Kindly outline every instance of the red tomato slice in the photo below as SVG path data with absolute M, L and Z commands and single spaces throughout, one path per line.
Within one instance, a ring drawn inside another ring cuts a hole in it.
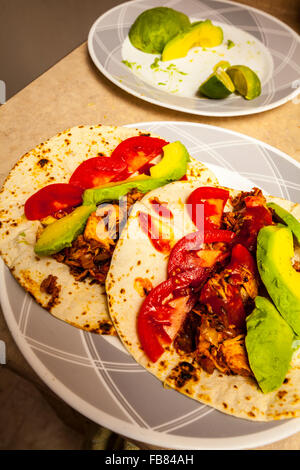
M 200 187 L 193 191 L 190 195 L 187 201 L 187 209 L 192 220 L 199 229 L 203 228 L 213 229 L 217 229 L 221 226 L 221 221 L 225 205 L 229 197 L 229 191 L 221 188 L 213 187 Z
M 128 179 L 132 173 L 137 171 L 149 173 L 150 161 L 162 153 L 162 148 L 169 143 L 162 139 L 144 136 L 137 136 L 126 139 L 119 144 L 112 153 L 110 157 L 103 156 L 91 158 L 85 161 L 75 170 L 70 179 L 70 184 L 86 189 L 103 185 L 113 181 L 122 181 Z
M 196 288 L 206 280 L 207 274 L 203 268 L 197 268 L 172 277 L 152 289 L 143 303 L 138 315 L 137 324 L 137 330 L 141 345 L 145 353 L 152 362 L 156 362 L 164 352 L 164 346 L 172 342 L 183 323 L 187 314 L 193 307 L 196 302 L 197 297 L 192 288 Z
M 82 200 L 82 189 L 65 183 L 57 183 L 46 186 L 35 193 L 26 201 L 24 209 L 25 215 L 28 220 L 40 220 L 61 210 L 64 210 L 81 204 Z
M 112 181 L 125 171 L 127 170 L 126 162 L 108 157 L 101 156 L 88 159 L 79 165 L 73 173 L 68 183 L 83 189 L 86 189 L 103 185 Z
M 135 136 L 127 139 L 122 142 L 116 147 L 111 156 L 111 158 L 124 161 L 126 163 L 127 167 L 129 173 L 133 173 L 146 165 L 153 159 L 163 153 L 162 148 L 169 143 L 163 139 L 146 136 Z
M 203 249 L 203 243 L 223 242 L 228 244 L 232 243 L 235 238 L 235 233 L 227 230 L 211 230 L 203 232 L 199 231 L 187 235 L 178 241 L 174 246 L 171 251 L 168 263 L 168 277 L 178 274 L 180 272 L 196 267 L 201 267 L 211 268 L 218 262 L 224 261 L 228 256 L 230 252 L 226 249 Z

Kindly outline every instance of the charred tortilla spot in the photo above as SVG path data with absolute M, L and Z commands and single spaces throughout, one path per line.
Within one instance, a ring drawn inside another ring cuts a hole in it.
M 278 391 L 277 396 L 279 399 L 279 400 L 283 400 L 285 396 L 287 393 L 287 391 L 281 390 L 282 391 Z
M 172 381 L 174 381 L 176 388 L 181 388 L 185 386 L 187 382 L 195 378 L 196 370 L 193 365 L 187 362 L 183 361 L 178 364 L 172 371 L 170 375 L 167 380 L 167 382 Z
M 41 158 L 38 162 L 37 164 L 42 168 L 49 163 L 49 160 L 45 158 Z

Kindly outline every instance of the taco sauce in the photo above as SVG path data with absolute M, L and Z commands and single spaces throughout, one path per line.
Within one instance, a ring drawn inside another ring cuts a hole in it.
M 160 225 L 160 220 L 153 217 L 151 215 L 144 212 L 139 212 L 138 217 L 140 226 L 143 231 L 149 238 L 154 248 L 158 251 L 165 254 L 169 254 L 171 250 L 172 246 L 172 241 L 169 239 L 163 237 L 162 231 Z

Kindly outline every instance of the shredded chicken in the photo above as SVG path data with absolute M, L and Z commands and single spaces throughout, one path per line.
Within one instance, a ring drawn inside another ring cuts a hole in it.
M 48 303 L 46 308 L 51 309 L 58 301 L 61 288 L 57 283 L 57 276 L 50 275 L 42 281 L 40 285 L 40 290 L 51 296 L 51 298 Z
M 134 203 L 143 197 L 143 193 L 134 190 L 119 201 L 119 204 L 104 204 L 89 216 L 84 233 L 80 235 L 73 242 L 71 247 L 66 248 L 53 256 L 58 262 L 62 262 L 69 266 L 71 273 L 77 281 L 82 281 L 87 278 L 91 278 L 91 282 L 97 282 L 104 285 L 111 259 L 115 246 L 131 208 Z

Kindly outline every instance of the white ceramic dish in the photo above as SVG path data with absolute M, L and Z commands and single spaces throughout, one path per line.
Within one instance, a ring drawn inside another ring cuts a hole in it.
M 154 104 L 179 111 L 200 115 L 213 116 L 234 116 L 252 114 L 275 108 L 296 97 L 300 89 L 300 67 L 298 58 L 300 54 L 300 38 L 291 28 L 272 16 L 253 8 L 225 0 L 180 0 L 163 2 L 163 5 L 186 13 L 191 20 L 210 19 L 217 25 L 221 25 L 224 31 L 223 45 L 204 51 L 200 48 L 193 48 L 186 58 L 160 63 L 160 70 L 150 67 L 159 56 L 143 53 L 132 46 L 128 38 L 128 32 L 135 19 L 142 11 L 162 5 L 160 0 L 134 0 L 120 5 L 110 10 L 97 19 L 91 28 L 88 39 L 88 48 L 92 59 L 96 66 L 111 82 L 131 94 Z M 222 100 L 201 99 L 196 93 L 199 86 L 212 71 L 213 67 L 222 60 L 228 61 L 233 65 L 239 63 L 250 66 L 257 72 L 262 82 L 262 93 L 258 98 L 248 101 L 239 96 L 234 95 Z M 228 39 L 233 40 L 235 46 L 228 50 L 226 44 Z M 172 63 L 175 67 L 167 69 Z

